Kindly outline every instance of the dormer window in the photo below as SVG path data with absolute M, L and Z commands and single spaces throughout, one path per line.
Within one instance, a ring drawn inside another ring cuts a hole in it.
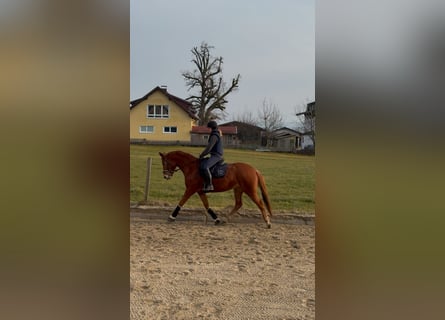
M 167 105 L 148 105 L 147 108 L 147 118 L 169 118 L 169 106 Z

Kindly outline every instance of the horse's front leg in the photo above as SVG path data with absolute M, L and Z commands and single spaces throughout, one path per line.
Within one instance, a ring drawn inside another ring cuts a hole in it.
M 195 192 L 195 191 L 190 189 L 186 189 L 183 196 L 179 202 L 177 206 L 173 212 L 168 218 L 168 221 L 172 222 L 175 221 L 178 214 L 182 207 L 187 201 Z
M 220 224 L 221 222 L 221 221 L 217 216 L 216 214 L 209 206 L 208 198 L 207 198 L 206 194 L 201 191 L 202 192 L 198 192 L 198 194 L 206 210 L 209 214 L 214 220 L 215 224 Z M 205 223 L 207 223 L 207 215 L 205 215 Z

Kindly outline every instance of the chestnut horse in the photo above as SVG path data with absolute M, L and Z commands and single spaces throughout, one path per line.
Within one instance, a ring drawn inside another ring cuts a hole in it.
M 235 197 L 235 206 L 229 214 L 228 219 L 242 207 L 242 196 L 245 192 L 259 208 L 266 223 L 269 229 L 271 226 L 270 217 L 272 216 L 272 212 L 265 182 L 263 177 L 258 170 L 245 163 L 233 163 L 228 165 L 225 176 L 221 178 L 213 178 L 214 192 L 223 192 L 233 189 Z M 163 174 L 165 179 L 170 179 L 178 168 L 184 173 L 186 189 L 175 211 L 171 216 L 176 217 L 180 209 L 194 193 L 198 194 L 206 210 L 213 218 L 218 220 L 215 213 L 210 209 L 208 199 L 206 195 L 202 190 L 204 181 L 199 172 L 199 159 L 192 155 L 181 151 L 174 151 L 167 153 L 159 153 L 162 159 L 163 169 Z M 263 200 L 261 200 L 257 193 L 257 186 L 261 187 L 260 188 Z

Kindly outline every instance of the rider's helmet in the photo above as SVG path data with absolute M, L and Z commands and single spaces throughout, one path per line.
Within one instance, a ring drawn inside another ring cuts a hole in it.
M 217 122 L 213 120 L 212 120 L 208 122 L 207 126 L 208 128 L 217 129 L 218 127 Z

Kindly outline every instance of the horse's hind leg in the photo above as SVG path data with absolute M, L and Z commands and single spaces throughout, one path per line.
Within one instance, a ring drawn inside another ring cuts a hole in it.
M 235 202 L 235 206 L 227 216 L 227 220 L 230 221 L 231 217 L 236 213 L 238 212 L 238 211 L 242 206 L 242 196 L 243 192 L 242 189 L 238 188 L 235 188 L 234 190 Z
M 250 190 L 245 192 L 247 193 L 247 194 L 258 207 L 260 210 L 262 214 L 262 216 L 267 225 L 268 228 L 271 228 L 270 217 L 268 213 L 266 211 L 265 206 L 263 202 L 259 197 L 256 191 L 257 190 Z

